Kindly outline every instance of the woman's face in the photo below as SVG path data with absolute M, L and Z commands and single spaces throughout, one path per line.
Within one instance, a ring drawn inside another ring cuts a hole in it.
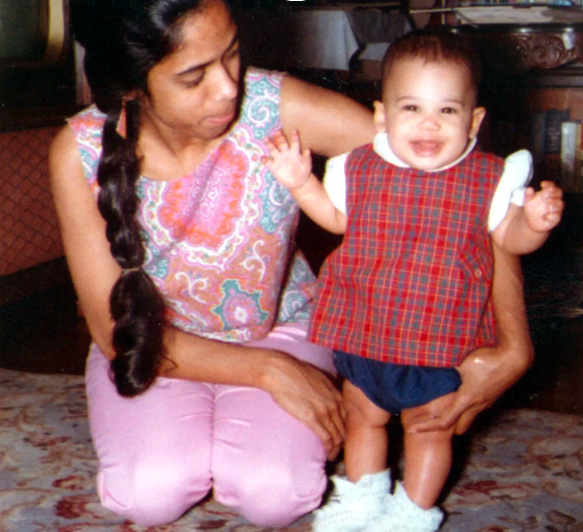
M 198 139 L 209 140 L 217 138 L 227 131 L 234 119 L 237 111 L 240 66 L 239 45 L 236 26 L 226 6 L 219 0 L 209 0 L 202 10 L 191 15 L 182 23 L 181 42 L 175 51 L 153 67 L 148 76 L 149 97 L 145 97 L 145 114 L 153 121 L 155 126 L 165 132 L 186 140 Z

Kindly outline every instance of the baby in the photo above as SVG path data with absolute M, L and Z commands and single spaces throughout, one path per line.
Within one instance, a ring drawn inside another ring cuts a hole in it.
M 304 211 L 320 226 L 344 236 L 342 244 L 325 260 L 310 333 L 310 340 L 333 349 L 337 368 L 344 379 L 343 396 L 347 413 L 345 455 L 347 478 L 333 477 L 335 488 L 331 501 L 316 513 L 313 526 L 316 532 L 431 532 L 439 530 L 444 514 L 435 505 L 451 470 L 453 430 L 416 433 L 414 423 L 446 408 L 462 381 L 456 367 L 477 347 L 495 345 L 495 335 L 490 296 L 493 272 L 492 242 L 510 252 L 523 255 L 539 248 L 560 220 L 563 208 L 562 191 L 551 182 L 542 182 L 540 192 L 526 186 L 531 176 L 531 155 L 523 149 L 504 160 L 476 148 L 476 139 L 486 111 L 477 105 L 478 65 L 474 52 L 462 37 L 417 30 L 391 45 L 383 62 L 382 102 L 375 102 L 374 120 L 378 133 L 372 143 L 329 161 L 323 185 L 311 171 L 311 153 L 302 150 L 297 132 L 293 132 L 289 143 L 280 131 L 267 144 L 271 158 L 267 165 L 280 183 L 286 186 Z M 391 491 L 390 471 L 386 469 L 388 442 L 386 427 L 392 414 L 400 414 L 404 430 L 405 476 Z

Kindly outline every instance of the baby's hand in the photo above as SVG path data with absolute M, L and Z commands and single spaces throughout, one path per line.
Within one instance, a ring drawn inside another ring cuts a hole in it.
M 541 190 L 536 193 L 532 187 L 527 188 L 525 193 L 524 210 L 527 223 L 531 230 L 538 232 L 544 232 L 549 231 L 558 225 L 561 219 L 564 207 L 564 203 L 562 197 L 562 190 L 552 182 L 544 180 L 541 184 Z
M 274 175 L 278 181 L 289 189 L 295 189 L 300 187 L 308 181 L 312 170 L 311 155 L 309 150 L 302 151 L 298 131 L 294 130 L 291 135 L 291 139 L 289 145 L 285 136 L 282 131 L 277 131 L 271 139 L 266 139 L 265 142 L 270 154 L 270 158 L 264 157 L 263 161 Z

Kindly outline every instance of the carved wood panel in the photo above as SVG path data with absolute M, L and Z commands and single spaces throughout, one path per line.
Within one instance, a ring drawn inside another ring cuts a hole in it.
M 583 27 L 576 25 L 563 26 L 557 25 L 534 25 L 521 27 L 487 26 L 482 26 L 478 28 L 457 27 L 453 30 L 460 33 L 468 33 L 486 49 L 490 47 L 503 48 L 507 51 L 508 55 L 513 57 L 515 67 L 519 70 L 524 71 L 532 69 L 552 69 L 569 63 L 583 60 Z
M 568 63 L 581 60 L 583 56 L 583 33 L 572 30 L 544 32 L 527 32 L 509 34 L 507 38 L 510 46 L 514 46 L 517 54 L 521 59 L 521 63 L 525 69 L 549 69 L 558 67 Z

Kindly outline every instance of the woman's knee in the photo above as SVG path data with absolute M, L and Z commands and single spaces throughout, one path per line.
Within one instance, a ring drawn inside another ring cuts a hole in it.
M 199 501 L 209 492 L 212 486 L 210 470 L 193 471 L 182 461 L 178 461 L 174 464 L 160 463 L 141 464 L 131 470 L 117 465 L 101 470 L 97 478 L 98 493 L 103 506 L 115 513 L 143 526 L 155 526 L 174 522 Z
M 297 470 L 293 470 L 285 466 L 279 467 L 273 464 L 266 464 L 245 475 L 232 474 L 227 477 L 215 477 L 214 496 L 220 502 L 235 509 L 249 521 L 258 526 L 275 527 L 285 527 L 318 507 L 327 484 L 327 480 L 323 466 L 316 471 L 307 471 L 303 474 Z

